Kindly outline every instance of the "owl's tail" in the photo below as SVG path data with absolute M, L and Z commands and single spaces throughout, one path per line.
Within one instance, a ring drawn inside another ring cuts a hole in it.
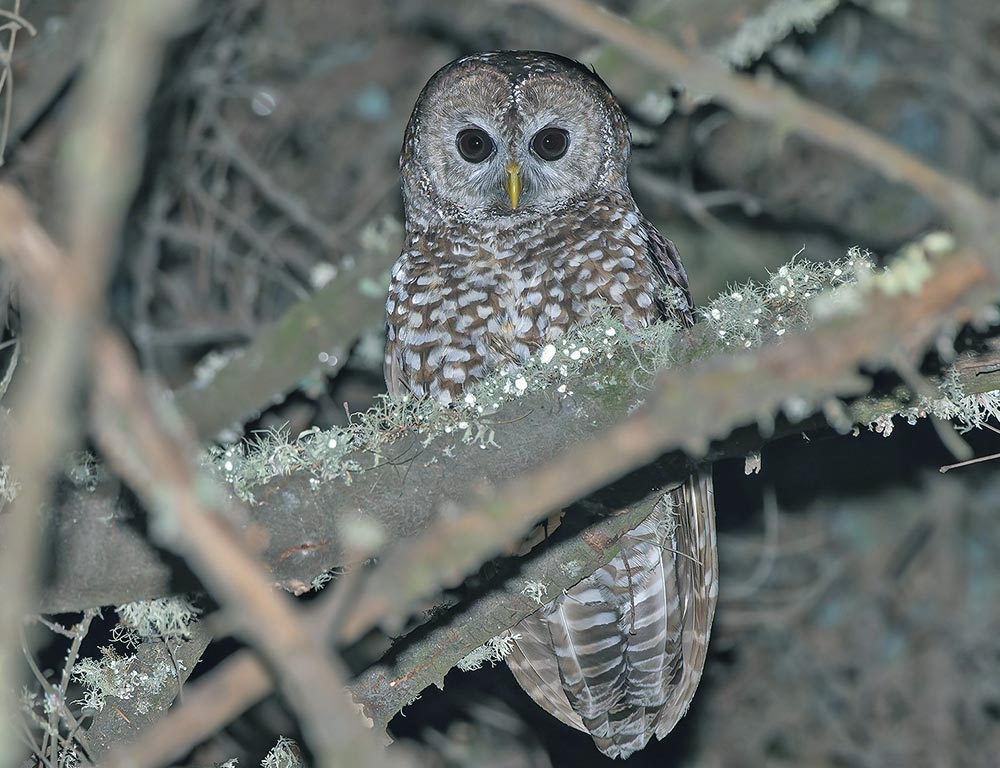
M 687 711 L 703 671 L 717 596 L 718 576 L 714 505 L 710 470 L 696 475 L 663 497 L 649 518 L 623 537 L 621 551 L 612 561 L 521 622 L 512 632 L 521 635 L 507 661 L 519 684 L 542 707 L 568 725 L 591 734 L 603 754 L 623 758 L 644 747 L 653 734 L 662 739 Z

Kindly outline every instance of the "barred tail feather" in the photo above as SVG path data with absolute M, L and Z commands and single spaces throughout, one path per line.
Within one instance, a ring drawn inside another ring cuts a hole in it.
M 711 476 L 707 473 L 694 476 L 663 498 L 649 518 L 625 535 L 621 552 L 613 560 L 518 625 L 512 632 L 520 635 L 507 661 L 519 684 L 538 704 L 568 725 L 591 734 L 598 748 L 607 756 L 624 758 L 645 746 L 653 734 L 663 739 L 687 710 L 701 676 L 717 597 L 717 562 Z

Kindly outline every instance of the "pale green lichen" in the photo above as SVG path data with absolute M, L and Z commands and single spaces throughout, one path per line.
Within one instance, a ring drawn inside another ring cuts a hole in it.
M 462 671 L 472 671 L 480 669 L 488 661 L 492 667 L 502 661 L 512 652 L 516 641 L 522 637 L 519 633 L 506 632 L 489 640 L 484 644 L 471 652 L 457 662 L 456 667 Z
M 263 768 L 300 768 L 304 765 L 299 748 L 295 741 L 289 738 L 282 736 L 265 756 L 260 764 Z
M 132 700 L 137 712 L 144 715 L 156 705 L 156 697 L 175 680 L 184 668 L 180 661 L 175 662 L 170 658 L 159 659 L 152 663 L 139 663 L 136 654 L 121 654 L 113 645 L 100 648 L 101 657 L 97 659 L 85 657 L 78 660 L 72 670 L 73 679 L 84 687 L 84 697 L 76 702 L 88 709 L 99 711 L 103 709 L 106 697 L 110 696 L 124 700 Z M 112 631 L 112 640 L 132 648 L 137 647 L 140 643 L 154 640 L 175 644 L 188 637 L 200 611 L 181 597 L 137 601 L 119 606 L 116 610 L 120 620 Z
M 932 276 L 933 272 L 929 259 L 926 241 L 909 245 L 892 259 L 886 269 L 875 275 L 872 281 L 876 289 L 888 296 L 915 295 L 921 291 L 926 281 Z

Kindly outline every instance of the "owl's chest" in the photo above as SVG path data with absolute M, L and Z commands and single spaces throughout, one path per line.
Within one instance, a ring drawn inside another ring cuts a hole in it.
M 610 310 L 629 327 L 643 327 L 654 321 L 656 312 L 654 298 L 660 284 L 639 232 L 600 232 L 576 239 L 561 238 L 550 233 L 512 243 L 500 238 L 481 237 L 468 242 L 452 238 L 445 246 L 416 249 L 399 260 L 388 305 L 390 349 L 394 349 L 411 391 L 441 396 L 505 363 L 525 361 L 542 345 Z
M 540 243 L 519 244 L 509 248 L 478 247 L 459 254 L 460 259 L 430 259 L 410 277 L 418 286 L 425 285 L 426 313 L 431 325 L 448 326 L 455 342 L 481 340 L 496 349 L 509 349 L 519 360 L 529 356 L 533 348 L 608 310 L 620 316 L 628 326 L 646 326 L 653 318 L 653 296 L 657 288 L 652 268 L 637 244 L 600 234 L 571 245 Z

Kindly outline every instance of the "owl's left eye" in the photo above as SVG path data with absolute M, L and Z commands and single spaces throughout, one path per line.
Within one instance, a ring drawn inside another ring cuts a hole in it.
M 569 133 L 563 129 L 554 127 L 548 127 L 540 130 L 533 138 L 531 144 L 533 150 L 542 160 L 551 161 L 557 160 L 564 156 L 569 146 Z
M 457 135 L 456 140 L 458 150 L 463 159 L 471 163 L 480 163 L 489 157 L 494 149 L 494 142 L 486 132 L 479 128 L 462 129 Z

